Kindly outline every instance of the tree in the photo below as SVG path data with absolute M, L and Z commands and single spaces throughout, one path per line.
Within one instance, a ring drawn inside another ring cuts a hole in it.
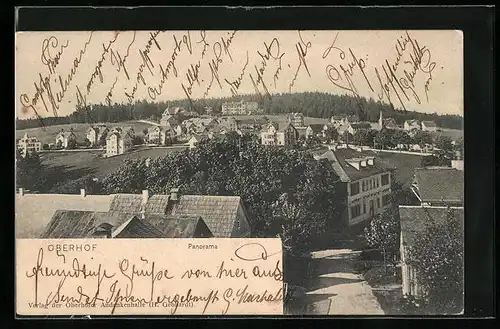
M 89 148 L 91 145 L 91 143 L 89 139 L 88 138 L 84 138 L 86 139 L 82 142 L 82 146 L 85 148 Z
M 422 157 L 421 161 L 421 165 L 422 167 L 435 166 L 443 166 L 447 167 L 451 166 L 451 159 L 450 154 L 447 153 L 443 151 L 436 151 L 431 155 Z
M 148 129 L 146 128 L 144 128 L 142 132 L 144 136 L 147 136 L 148 134 Z
M 29 153 L 28 152 L 24 158 L 18 149 L 16 156 L 16 185 L 25 189 L 30 190 L 36 191 L 43 187 L 45 183 L 45 174 L 43 166 L 38 153 L 33 152 Z
M 412 141 L 412 139 L 406 132 L 401 130 L 398 130 L 394 132 L 395 133 L 391 136 L 392 140 L 392 144 L 397 145 L 401 145 L 399 144 L 406 145 L 407 145 L 411 143 Z
M 399 241 L 400 227 L 399 214 L 396 207 L 390 207 L 381 214 L 375 215 L 370 222 L 370 226 L 364 229 L 364 236 L 369 247 L 380 249 L 383 255 L 384 267 L 387 267 L 387 260 L 394 260 L 395 256 L 397 256 L 399 252 Z
M 386 129 L 384 128 L 377 133 L 374 139 L 374 142 L 378 147 L 383 149 L 387 147 L 395 147 L 396 145 L 394 141 L 393 135 L 395 134 L 394 130 Z
M 416 270 L 418 283 L 422 287 L 423 299 L 437 314 L 455 314 L 463 309 L 464 259 L 464 239 L 463 228 L 457 214 L 451 209 L 449 209 L 444 220 L 440 221 L 432 217 L 430 223 L 421 231 L 416 233 L 413 246 L 408 249 L 408 264 Z
M 143 138 L 142 138 L 139 136 L 134 136 L 132 139 L 132 145 L 142 145 L 144 142 Z
M 45 150 L 49 150 L 50 147 L 49 146 L 47 143 L 45 143 L 42 145 L 42 149 Z
M 353 137 L 353 142 L 358 145 L 369 145 L 369 146 L 373 145 L 373 143 L 375 135 L 375 131 L 371 129 L 357 129 Z
M 452 152 L 453 150 L 453 146 L 451 138 L 447 136 L 440 136 L 436 138 L 435 143 L 436 147 L 446 152 Z
M 77 143 L 75 139 L 69 139 L 67 145 L 66 149 L 76 149 L 77 145 Z
M 420 146 L 421 148 L 425 147 L 426 144 L 431 144 L 433 143 L 433 139 L 431 135 L 428 132 L 424 131 L 418 131 L 413 137 L 414 142 Z
M 327 131 L 326 129 L 325 134 L 326 142 L 331 143 L 337 141 L 339 137 L 339 135 L 338 131 L 334 127 L 328 126 Z
M 59 139 L 58 141 L 57 139 L 56 145 L 56 149 L 62 149 L 63 147 L 62 141 Z

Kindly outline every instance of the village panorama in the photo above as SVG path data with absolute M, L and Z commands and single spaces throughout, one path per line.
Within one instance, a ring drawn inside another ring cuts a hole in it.
M 386 104 L 361 98 L 323 94 L 294 94 L 305 99 L 300 105 L 292 103 L 285 94 L 276 96 L 279 101 L 262 103 L 256 95 L 206 100 L 202 105 L 194 107 L 187 100 L 158 103 L 137 102 L 131 105 L 90 105 L 44 126 L 37 119 L 17 120 L 16 195 L 16 238 L 207 238 L 280 237 L 283 243 L 285 314 L 390 314 L 459 314 L 463 308 L 463 218 L 464 214 L 463 135 L 460 117 L 397 110 Z

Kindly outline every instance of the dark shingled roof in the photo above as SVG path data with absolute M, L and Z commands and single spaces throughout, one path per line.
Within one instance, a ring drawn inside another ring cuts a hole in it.
M 110 212 L 139 213 L 141 210 L 142 198 L 142 194 L 117 194 L 111 203 L 110 208 Z
M 439 167 L 441 168 L 419 168 L 415 169 L 415 182 L 417 186 L 419 195 L 422 201 L 422 202 L 441 201 L 450 201 L 459 202 L 464 200 L 464 175 L 463 171 L 460 171 L 453 168 Z
M 110 224 L 115 229 L 132 218 L 133 214 L 122 213 L 120 214 L 111 214 L 104 212 L 83 211 L 67 210 L 57 210 L 52 217 L 52 218 L 40 238 L 82 238 L 91 237 L 96 228 L 105 223 Z
M 329 150 L 322 154 L 313 156 L 318 160 L 326 158 L 331 164 L 333 169 L 343 182 L 353 181 L 385 172 L 388 172 L 390 169 L 379 161 L 378 160 L 375 153 L 371 151 L 359 151 L 348 148 L 340 148 L 334 151 Z M 366 157 L 375 157 L 373 166 L 361 167 L 359 170 L 350 165 L 346 160 L 356 158 L 363 158 Z
M 402 241 L 408 246 L 412 246 L 414 243 L 415 234 L 424 230 L 427 225 L 434 221 L 438 223 L 444 223 L 447 217 L 448 209 L 455 218 L 459 221 L 462 228 L 464 224 L 464 207 L 431 207 L 409 206 L 399 206 Z
M 154 227 L 150 223 L 145 220 L 141 220 L 136 216 L 132 216 L 128 221 L 124 223 L 119 227 L 115 229 L 112 235 L 113 238 L 164 238 L 163 232 Z
M 145 208 L 145 213 L 148 215 L 164 215 L 167 207 L 170 196 L 168 195 L 154 195 L 149 198 Z
M 183 195 L 176 201 L 172 201 L 167 212 L 167 216 L 178 217 L 201 217 L 215 237 L 230 237 L 237 222 L 237 214 L 241 198 L 238 196 L 216 196 L 194 195 Z M 246 222 L 239 225 L 248 225 Z
M 322 131 L 325 125 L 323 124 L 309 124 L 308 127 L 310 127 L 313 132 L 318 133 Z
M 201 217 L 168 217 L 164 215 L 146 215 L 145 220 L 158 230 L 161 231 L 164 238 L 192 238 L 197 237 L 201 232 L 205 233 L 206 237 L 211 237 L 213 236 L 209 229 Z

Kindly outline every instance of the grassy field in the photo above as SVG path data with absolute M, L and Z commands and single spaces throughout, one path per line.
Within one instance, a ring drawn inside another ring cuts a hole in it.
M 57 152 L 41 153 L 41 157 L 43 164 L 47 165 L 52 168 L 65 168 L 68 170 L 78 171 L 86 173 L 91 173 L 96 177 L 102 178 L 112 171 L 116 170 L 125 159 L 135 159 L 151 157 L 151 158 L 163 156 L 169 153 L 179 151 L 185 149 L 184 145 L 179 147 L 165 148 L 154 148 L 144 147 L 126 154 L 108 158 L 102 158 L 98 156 L 103 153 L 101 151 L 81 152 Z
M 77 142 L 83 142 L 86 137 L 86 131 L 91 124 L 78 123 L 73 124 L 69 124 L 48 126 L 44 128 L 32 128 L 20 130 L 16 130 L 16 139 L 22 137 L 26 133 L 30 136 L 37 137 L 42 143 L 54 143 L 57 133 L 62 129 L 68 131 L 72 128 L 77 137 Z M 132 126 L 137 135 L 141 135 L 143 130 L 151 127 L 151 125 L 144 123 L 133 121 L 128 122 L 112 123 L 102 123 L 109 128 L 119 126 Z

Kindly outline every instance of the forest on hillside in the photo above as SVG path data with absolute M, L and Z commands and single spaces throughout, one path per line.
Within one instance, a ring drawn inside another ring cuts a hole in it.
M 215 113 L 220 113 L 222 102 L 245 100 L 258 102 L 266 114 L 281 114 L 293 112 L 300 112 L 309 117 L 328 118 L 334 115 L 358 115 L 360 120 L 374 122 L 378 120 L 381 110 L 384 117 L 392 117 L 399 124 L 411 119 L 435 121 L 439 127 L 454 129 L 463 129 L 463 117 L 458 115 L 440 115 L 436 113 L 424 113 L 412 111 L 403 111 L 395 109 L 392 105 L 369 99 L 347 95 L 338 95 L 316 92 L 305 92 L 303 93 L 287 93 L 274 95 L 270 98 L 261 99 L 260 95 L 243 95 L 239 97 L 221 98 L 214 98 L 190 101 L 186 99 L 154 103 L 143 100 L 132 104 L 97 104 L 77 109 L 69 115 L 64 117 L 51 117 L 40 119 L 36 118 L 20 120 L 16 120 L 16 129 L 34 128 L 49 125 L 79 123 L 119 122 L 129 120 L 152 119 L 159 119 L 165 108 L 178 106 L 193 110 L 201 114 L 205 113 L 205 107 L 211 107 Z

